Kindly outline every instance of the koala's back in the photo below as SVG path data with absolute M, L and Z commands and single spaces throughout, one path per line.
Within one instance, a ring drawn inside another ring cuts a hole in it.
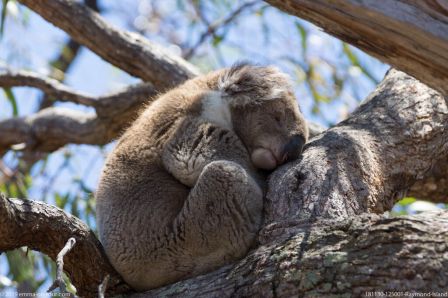
M 188 196 L 189 188 L 178 181 L 170 174 L 166 170 L 162 162 L 162 150 L 169 139 L 187 117 L 198 117 L 201 108 L 199 98 L 202 92 L 214 89 L 218 73 L 214 73 L 205 78 L 200 78 L 192 80 L 160 97 L 147 107 L 134 123 L 119 140 L 116 147 L 107 159 L 100 180 L 96 194 L 97 214 L 97 221 L 100 239 L 112 264 L 125 278 L 131 276 L 141 274 L 135 268 L 147 267 L 160 268 L 157 264 L 171 264 L 166 260 L 172 260 L 176 254 L 159 248 L 166 247 L 166 242 L 173 240 L 159 235 L 169 235 L 174 221 Z M 157 279 L 162 273 L 154 271 L 154 284 L 158 283 Z M 174 268 L 167 268 L 163 269 L 171 272 Z M 142 264 L 142 260 L 146 260 L 148 264 Z

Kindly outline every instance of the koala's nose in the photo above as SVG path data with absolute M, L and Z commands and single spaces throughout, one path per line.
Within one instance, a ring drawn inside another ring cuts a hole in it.
M 300 155 L 305 144 L 305 138 L 301 135 L 294 135 L 290 140 L 284 147 L 283 152 L 283 158 L 282 162 L 284 162 L 297 159 Z

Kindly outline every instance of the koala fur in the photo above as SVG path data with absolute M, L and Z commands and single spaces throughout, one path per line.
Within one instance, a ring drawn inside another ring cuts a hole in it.
M 147 290 L 210 271 L 244 256 L 253 243 L 262 221 L 263 195 L 263 179 L 258 169 L 272 170 L 287 160 L 297 158 L 308 135 L 306 124 L 300 112 L 287 77 L 275 68 L 242 64 L 195 78 L 161 96 L 148 106 L 121 138 L 107 160 L 102 173 L 96 195 L 97 205 L 97 222 L 100 238 L 110 261 L 127 283 L 137 290 Z

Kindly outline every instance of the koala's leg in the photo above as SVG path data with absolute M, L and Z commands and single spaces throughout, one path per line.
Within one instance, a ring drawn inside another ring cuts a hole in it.
M 188 268 L 196 274 L 215 269 L 230 261 L 235 260 L 245 255 L 252 244 L 260 227 L 262 219 L 263 193 L 259 186 L 243 167 L 231 161 L 214 161 L 205 166 L 174 224 L 175 239 L 180 240 L 185 251 L 184 255 L 179 256 L 178 263 L 180 267 Z

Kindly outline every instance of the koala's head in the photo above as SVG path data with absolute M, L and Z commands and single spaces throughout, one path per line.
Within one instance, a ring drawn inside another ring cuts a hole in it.
M 272 67 L 263 67 L 245 64 L 240 64 L 229 69 L 218 79 L 218 89 L 223 100 L 229 104 L 232 128 L 243 142 L 249 151 L 253 164 L 259 169 L 271 170 L 288 161 L 296 159 L 301 153 L 302 149 L 308 138 L 308 129 L 297 103 L 288 77 L 276 68 Z

